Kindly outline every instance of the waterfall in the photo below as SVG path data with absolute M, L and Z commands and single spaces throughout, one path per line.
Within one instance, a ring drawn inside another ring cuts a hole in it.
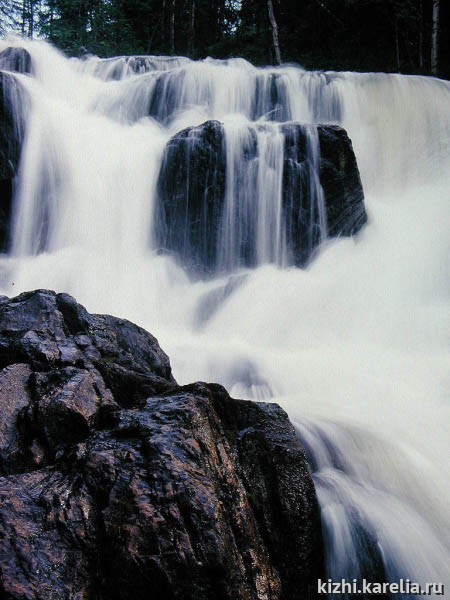
M 294 65 L 258 69 L 242 59 L 192 61 L 182 57 L 133 57 L 68 59 L 44 42 L 0 41 L 0 51 L 9 46 L 25 46 L 32 58 L 32 74 L 12 74 L 29 101 L 21 158 L 12 182 L 12 212 L 10 250 L 0 255 L 0 292 L 9 296 L 41 287 L 71 293 L 91 311 L 111 313 L 130 319 L 154 333 L 171 358 L 175 377 L 181 383 L 199 380 L 222 382 L 232 395 L 279 402 L 296 423 L 309 458 L 322 511 L 328 575 L 333 580 L 360 578 L 397 582 L 400 578 L 450 585 L 448 490 L 448 324 L 450 288 L 448 275 L 450 175 L 450 83 L 432 78 L 383 74 L 313 73 Z M 345 213 L 333 214 L 323 175 L 331 163 L 325 154 L 327 136 L 343 130 L 347 131 L 358 163 L 365 200 L 357 194 Z M 193 272 L 186 261 L 207 263 L 207 276 Z M 196 154 L 199 139 L 207 131 L 207 145 Z M 342 217 L 354 219 L 345 233 Z M 164 204 L 165 196 L 182 206 Z

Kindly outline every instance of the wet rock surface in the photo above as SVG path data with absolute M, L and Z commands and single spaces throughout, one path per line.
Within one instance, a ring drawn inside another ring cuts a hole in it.
M 339 126 L 319 125 L 318 130 L 321 157 L 320 166 L 320 181 L 323 188 L 326 202 L 328 234 L 330 237 L 349 236 L 355 235 L 367 222 L 362 184 L 352 144 L 345 130 Z
M 284 137 L 283 192 L 283 206 L 286 234 L 294 265 L 301 267 L 307 264 L 321 241 L 320 218 L 318 207 L 311 197 L 311 192 L 317 184 L 322 189 L 326 222 L 326 234 L 328 238 L 349 237 L 357 234 L 367 221 L 364 202 L 364 195 L 357 163 L 351 142 L 344 128 L 333 125 L 318 125 L 317 128 L 293 123 L 282 126 Z M 313 157 L 310 149 L 313 144 L 317 144 L 317 165 L 312 164 Z
M 14 76 L 1 71 L 2 67 L 0 63 L 0 252 L 5 250 L 7 246 L 10 232 L 13 188 L 18 169 L 25 127 L 24 113 L 28 100 L 24 88 Z
M 202 125 L 186 129 L 175 135 L 166 146 L 158 186 L 158 201 L 156 209 L 155 233 L 160 246 L 182 258 L 185 265 L 213 272 L 217 258 L 217 248 L 225 191 L 226 169 L 223 125 L 217 121 L 209 121 Z
M 258 224 L 263 217 L 258 212 L 257 172 L 264 142 L 259 140 L 258 132 L 280 132 L 283 138 L 283 158 L 280 164 L 282 183 L 279 232 L 274 230 L 273 235 L 285 240 L 286 254 L 282 261 L 302 268 L 314 257 L 316 248 L 325 237 L 354 236 L 367 221 L 362 184 L 351 141 L 343 128 L 333 125 L 304 125 L 299 123 L 242 125 L 239 138 L 239 169 L 232 170 L 233 181 L 237 181 L 232 215 L 226 207 L 227 179 L 227 139 L 223 124 L 217 121 L 208 121 L 201 125 L 185 129 L 173 136 L 166 147 L 159 177 L 156 211 L 155 234 L 158 247 L 175 255 L 183 265 L 194 273 L 211 274 L 221 270 L 220 260 L 227 236 L 231 235 L 227 228 L 230 221 L 237 221 L 239 225 L 233 234 L 240 267 L 251 268 L 258 264 Z M 276 168 L 269 162 L 263 169 Z M 323 202 L 323 216 L 319 206 Z
M 153 336 L 127 321 L 109 316 L 91 315 L 69 295 L 42 290 L 0 300 L 0 597 L 7 599 L 193 599 L 303 599 L 310 588 L 312 597 L 322 570 L 322 547 L 317 500 L 302 446 L 286 415 L 279 406 L 231 399 L 224 388 L 216 384 L 197 383 L 180 387 L 173 378 L 169 360 Z
M 17 47 L 9 47 L 0 52 L 0 70 L 5 70 L 21 73 L 32 74 L 32 60 L 28 51 L 23 48 Z

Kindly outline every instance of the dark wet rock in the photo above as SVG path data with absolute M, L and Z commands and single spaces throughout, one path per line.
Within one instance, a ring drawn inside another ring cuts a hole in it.
M 23 87 L 14 76 L 7 73 L 0 72 L 0 180 L 7 180 L 12 178 L 17 173 L 24 130 L 23 114 L 24 110 L 25 94 Z
M 252 111 L 252 120 L 256 120 L 264 118 L 274 121 L 283 122 L 289 120 L 289 112 L 288 87 L 286 78 L 280 73 L 260 73 L 256 78 L 255 85 L 255 90 Z
M 0 373 L 0 475 L 20 469 L 20 465 L 24 463 L 24 457 L 25 445 L 18 430 L 18 422 L 21 411 L 31 404 L 31 393 L 29 382 L 32 371 L 27 364 L 16 364 L 5 368 Z
M 132 376 L 134 374 L 152 381 L 155 387 L 154 392 L 164 391 L 174 383 L 168 357 L 160 348 L 156 339 L 141 328 L 125 320 L 107 315 L 91 315 L 69 295 L 40 290 L 36 292 L 27 292 L 0 305 L 0 366 L 22 362 L 26 362 L 37 370 L 49 371 L 57 367 L 73 366 L 86 369 L 95 368 L 102 372 L 105 380 L 114 379 L 115 367 L 120 367 Z M 128 397 L 118 394 L 121 402 L 128 404 Z M 147 397 L 147 391 L 143 390 L 143 397 Z
M 149 104 L 149 115 L 160 122 L 166 123 L 181 109 L 191 108 L 182 100 L 183 94 L 183 83 L 186 77 L 186 69 L 175 69 L 160 73 L 155 73 L 154 85 Z M 205 97 L 204 102 L 208 101 Z
M 90 431 L 98 422 L 102 410 L 105 414 L 105 409 L 111 411 L 117 406 L 110 391 L 105 386 L 103 379 L 95 370 L 90 371 L 69 367 L 34 374 L 34 400 L 30 408 L 33 414 L 30 418 L 36 418 L 35 428 L 41 429 L 41 434 L 50 448 L 56 449 L 62 445 L 84 441 L 89 435 Z
M 17 47 L 8 47 L 0 53 L 0 70 L 14 71 L 14 72 L 30 74 L 32 71 L 32 61 L 29 52 L 23 48 Z
M 319 195 L 323 193 L 327 232 L 329 238 L 354 236 L 363 226 L 367 220 L 364 203 L 364 194 L 357 164 L 351 141 L 343 128 L 331 125 L 307 126 L 296 124 L 282 125 L 285 141 L 285 154 L 283 176 L 283 201 L 287 243 L 294 265 L 301 266 L 307 264 L 321 240 L 323 233 L 320 226 Z M 313 163 L 317 151 L 317 165 Z
M 319 126 L 318 131 L 321 155 L 320 170 L 320 179 L 326 199 L 328 233 L 329 237 L 350 236 L 355 235 L 367 221 L 364 203 L 364 194 L 357 164 L 351 141 L 343 128 L 336 126 Z
M 14 76 L 0 71 L 0 252 L 5 250 L 7 246 L 10 230 L 14 181 L 18 169 L 25 127 L 25 121 L 24 116 L 27 103 L 27 97 L 22 86 Z
M 324 236 L 323 226 L 321 221 L 320 204 L 322 200 L 322 193 L 318 173 L 320 159 L 319 154 L 319 145 L 316 127 L 290 123 L 281 127 L 284 137 L 284 155 L 282 193 L 283 220 L 290 263 L 300 267 L 305 266 L 310 260 Z
M 146 599 L 233 600 L 282 600 L 305 597 L 309 587 L 313 598 L 317 578 L 322 575 L 322 548 L 319 513 L 314 488 L 301 443 L 283 410 L 276 405 L 231 399 L 221 385 L 198 383 L 179 388 L 171 375 L 169 360 L 151 335 L 125 320 L 90 314 L 70 296 L 37 290 L 0 303 L 0 320 L 3 368 L 0 374 L 0 576 L 0 597 L 11 599 L 95 599 L 104 600 Z M 114 385 L 110 387 L 99 366 L 108 374 L 108 365 L 114 365 Z M 135 393 L 126 393 L 130 373 L 137 374 Z M 159 387 L 152 392 L 145 378 L 155 377 Z
M 314 257 L 317 246 L 325 237 L 354 236 L 367 221 L 363 190 L 356 160 L 350 139 L 344 129 L 330 125 L 311 126 L 293 123 L 250 126 L 240 137 L 242 146 L 239 167 L 233 175 L 237 187 L 245 189 L 244 200 L 236 196 L 233 219 L 239 226 L 234 248 L 239 266 L 252 268 L 257 264 L 257 218 L 254 213 L 258 204 L 255 171 L 259 158 L 257 130 L 281 131 L 284 139 L 284 152 L 282 190 L 281 238 L 286 240 L 286 257 L 288 264 L 303 267 Z M 167 145 L 159 178 L 155 233 L 158 247 L 175 255 L 186 268 L 194 273 L 213 274 L 222 269 L 220 262 L 221 248 L 226 242 L 223 237 L 227 235 L 225 209 L 226 175 L 227 171 L 224 127 L 218 121 L 208 121 L 200 126 L 189 128 L 175 135 Z M 280 90 L 276 79 L 265 84 Z M 253 193 L 254 197 L 250 204 L 247 197 Z
M 223 125 L 216 121 L 210 121 L 200 126 L 186 129 L 174 136 L 169 142 L 165 150 L 158 186 L 158 201 L 155 222 L 155 233 L 159 245 L 183 258 L 184 263 L 194 269 L 213 269 L 216 261 L 218 230 L 219 230 L 225 192 L 225 151 L 223 141 Z

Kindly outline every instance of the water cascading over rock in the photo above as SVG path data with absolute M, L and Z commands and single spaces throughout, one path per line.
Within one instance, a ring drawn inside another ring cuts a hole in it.
M 350 236 L 356 234 L 367 220 L 360 176 L 350 140 L 342 127 L 327 125 L 302 125 L 297 123 L 224 125 L 216 121 L 208 121 L 202 125 L 184 130 L 174 136 L 167 145 L 159 178 L 155 225 L 155 236 L 160 247 L 176 254 L 187 267 L 206 273 L 227 272 L 244 267 L 254 267 L 267 262 L 284 266 L 304 266 L 311 259 L 320 243 L 329 237 Z
M 99 59 L 96 57 L 87 57 L 83 62 L 78 65 L 81 71 L 88 73 L 106 81 L 118 81 L 136 74 L 142 74 L 158 70 L 162 71 L 177 67 L 189 62 L 189 58 L 181 57 L 141 56 L 124 56 L 104 59 Z
M 31 56 L 26 49 L 18 47 L 9 47 L 0 52 L 0 70 L 12 71 L 14 72 L 30 74 L 32 73 L 32 61 Z
M 282 266 L 305 266 L 314 255 L 319 245 L 329 237 L 348 236 L 356 234 L 366 221 L 362 186 L 351 143 L 345 131 L 333 125 L 303 125 L 293 122 L 283 123 L 293 112 L 288 92 L 289 77 L 262 71 L 254 80 L 255 95 L 247 110 L 253 119 L 265 114 L 268 119 L 265 123 L 207 121 L 202 125 L 181 131 L 170 140 L 165 150 L 159 179 L 153 230 L 156 249 L 172 252 L 191 271 L 212 275 L 272 263 Z M 131 73 L 152 73 L 155 68 L 163 68 L 151 89 L 149 112 L 162 122 L 175 112 L 190 98 L 186 93 L 186 69 L 173 67 L 183 64 L 183 59 L 158 59 L 154 57 L 125 57 L 121 59 L 85 64 L 85 70 L 110 79 L 122 79 Z M 23 113 L 24 101 L 20 83 L 11 75 L 2 72 L 1 156 L 2 160 L 1 185 L 4 192 L 1 220 L 1 248 L 6 251 L 10 236 L 13 180 L 18 168 L 24 125 Z M 312 96 L 323 100 L 312 104 L 328 106 L 328 111 L 314 111 L 325 120 L 339 116 L 340 108 L 327 77 L 313 79 Z M 3 67 L 31 73 L 31 60 L 27 51 L 20 48 L 8 48 L 0 54 Z M 197 101 L 209 101 L 214 85 L 199 86 Z M 40 251 L 46 248 L 46 240 L 40 234 L 31 245 Z M 50 216 L 41 216 L 37 231 L 43 231 Z M 43 197 L 39 213 L 46 202 Z
M 260 120 L 278 122 L 286 122 L 300 119 L 309 122 L 333 123 L 341 121 L 342 111 L 340 99 L 335 84 L 339 79 L 339 75 L 335 73 L 312 73 L 293 68 L 273 72 L 267 69 L 255 69 L 243 59 L 220 60 L 208 59 L 203 61 L 195 62 L 173 57 L 159 62 L 154 72 L 149 68 L 145 87 L 150 88 L 150 95 L 145 110 L 152 117 L 163 123 L 171 120 L 174 115 L 199 105 L 208 113 L 231 114 L 243 115 L 250 121 Z M 122 60 L 114 62 L 116 70 L 121 69 L 121 78 L 129 77 L 131 65 L 135 64 L 139 57 L 133 57 L 128 64 L 128 70 L 124 70 Z M 97 61 L 97 69 L 106 70 L 106 65 Z M 225 89 L 222 84 L 224 80 L 228 81 Z M 89 70 L 89 64 L 85 67 Z
M 13 187 L 18 170 L 25 127 L 24 110 L 27 100 L 25 91 L 19 82 L 13 75 L 0 71 L 0 252 L 6 250 L 9 241 L 11 220 Z M 2 65 L 1 60 L 6 51 L 0 54 L 0 69 Z M 6 56 L 14 61 L 21 58 Z

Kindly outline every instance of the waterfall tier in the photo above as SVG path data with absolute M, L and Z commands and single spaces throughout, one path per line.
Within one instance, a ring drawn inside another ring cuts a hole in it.
M 349 236 L 357 233 L 366 221 L 361 181 L 351 143 L 345 131 L 341 127 L 288 124 L 248 124 L 225 126 L 216 121 L 209 121 L 199 126 L 189 128 L 175 135 L 166 146 L 159 178 L 155 226 L 156 243 L 163 249 L 174 252 L 184 264 L 195 270 L 205 270 L 215 274 L 272 263 L 282 266 L 304 266 L 327 237 Z

